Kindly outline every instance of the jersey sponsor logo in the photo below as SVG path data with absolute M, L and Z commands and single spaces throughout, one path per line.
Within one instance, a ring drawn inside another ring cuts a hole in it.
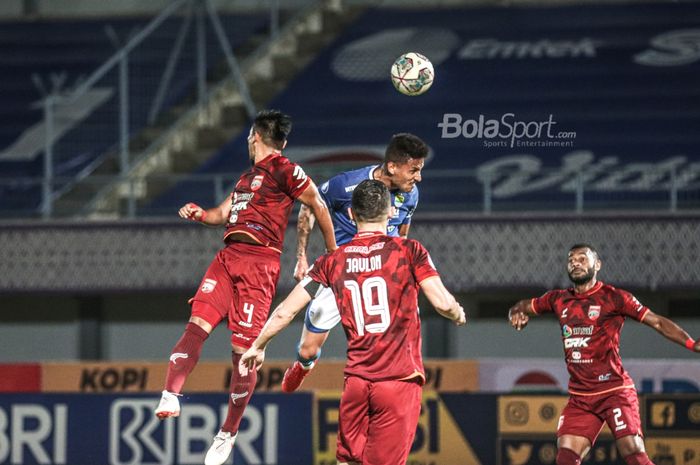
M 566 349 L 573 348 L 584 348 L 588 347 L 588 342 L 590 339 L 590 337 L 577 337 L 575 338 L 570 338 L 565 340 L 564 345 Z
M 609 380 L 611 376 L 611 373 L 607 373 L 605 374 L 599 375 L 598 380 L 600 382 L 604 382 Z
M 244 335 L 241 333 L 233 333 L 232 337 L 234 338 L 238 338 L 246 341 L 250 341 L 254 339 L 252 337 L 248 337 Z
M 295 179 L 304 182 L 307 178 L 307 176 L 303 169 L 298 165 L 296 165 L 293 172 L 293 176 Z
M 211 293 L 214 289 L 217 284 L 217 281 L 212 279 L 206 278 L 203 282 L 203 283 L 201 287 L 201 291 L 204 293 Z
M 593 325 L 585 326 L 579 326 L 571 327 L 567 325 L 563 325 L 563 334 L 565 338 L 572 336 L 591 336 L 593 333 L 594 327 Z
M 345 187 L 345 192 L 353 192 L 357 186 L 357 184 L 356 184 L 354 185 L 353 185 Z
M 259 189 L 262 185 L 263 179 L 264 179 L 264 175 L 256 175 L 251 183 L 251 190 L 255 191 Z
M 436 269 L 436 267 L 432 259 L 430 254 L 427 255 L 429 264 L 435 271 Z
M 581 358 L 581 353 L 578 351 L 573 351 L 572 354 L 572 359 L 575 360 L 580 360 Z
M 589 307 L 588 314 L 588 318 L 595 321 L 595 320 L 600 316 L 601 306 L 597 305 L 592 305 L 590 306 Z
M 383 249 L 384 245 L 384 241 L 370 245 L 369 247 L 365 246 L 349 246 L 344 248 L 344 253 L 355 253 L 368 254 L 373 251 Z
M 181 358 L 184 359 L 188 359 L 189 357 L 190 356 L 186 353 L 172 353 L 169 359 L 173 364 L 176 364 L 177 359 Z
M 246 390 L 245 392 L 241 393 L 231 393 L 230 396 L 234 405 L 236 405 L 236 400 L 244 398 L 248 396 L 249 395 L 249 391 Z
M 636 311 L 639 312 L 640 312 L 643 307 L 643 305 L 639 302 L 637 298 L 633 296 L 631 296 L 632 303 L 633 302 L 636 306 Z

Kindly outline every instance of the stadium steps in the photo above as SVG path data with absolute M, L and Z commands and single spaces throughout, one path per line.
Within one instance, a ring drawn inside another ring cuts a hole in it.
M 130 175 L 140 181 L 134 183 L 136 198 L 136 210 L 148 205 L 152 199 L 173 187 L 182 178 L 178 174 L 185 175 L 193 171 L 212 156 L 226 143 L 248 128 L 249 121 L 240 96 L 231 81 L 219 85 L 219 90 L 209 101 L 205 109 L 195 111 L 188 121 L 166 143 L 166 149 L 156 150 L 138 160 Z M 257 49 L 250 47 L 250 58 L 238 55 L 251 96 L 257 109 L 262 109 L 321 51 L 349 24 L 363 11 L 362 7 L 338 9 L 329 2 L 309 14 L 272 44 L 264 55 L 256 57 Z M 82 214 L 94 218 L 115 218 L 127 216 L 129 212 L 128 191 L 127 187 L 115 185 L 107 195 L 102 195 L 89 211 L 82 210 Z M 222 78 L 227 81 L 228 69 L 224 66 L 219 68 Z M 185 114 L 192 113 L 191 108 L 179 109 Z M 263 42 L 264 37 L 254 37 L 253 41 Z

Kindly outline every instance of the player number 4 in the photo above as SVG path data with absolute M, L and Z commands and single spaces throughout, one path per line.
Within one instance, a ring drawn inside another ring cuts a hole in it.
M 349 290 L 351 294 L 354 317 L 358 335 L 362 336 L 366 333 L 382 333 L 386 331 L 390 323 L 390 315 L 389 311 L 387 287 L 385 280 L 381 277 L 370 277 L 363 282 L 361 287 L 356 281 L 348 280 L 344 282 L 345 288 Z M 365 324 L 365 313 L 369 316 L 380 316 L 380 321 L 375 323 Z

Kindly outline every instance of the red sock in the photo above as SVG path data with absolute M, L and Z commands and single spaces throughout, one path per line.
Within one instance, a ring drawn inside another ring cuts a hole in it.
M 252 396 L 257 380 L 257 371 L 254 369 L 249 371 L 246 376 L 241 376 L 238 368 L 241 354 L 233 353 L 232 358 L 233 367 L 229 387 L 230 392 L 228 404 L 228 411 L 226 419 L 221 429 L 223 431 L 233 433 L 237 432 L 244 412 Z
M 581 465 L 581 460 L 580 456 L 570 449 L 566 448 L 559 448 L 557 453 L 556 460 L 556 465 Z
M 179 394 L 188 376 L 194 368 L 199 359 L 202 347 L 208 335 L 206 331 L 196 324 L 192 323 L 188 323 L 182 336 L 173 348 L 167 371 L 165 385 L 165 389 L 170 392 Z
M 623 458 L 627 465 L 655 465 L 651 461 L 648 456 L 645 452 L 640 452 L 638 453 L 629 455 Z

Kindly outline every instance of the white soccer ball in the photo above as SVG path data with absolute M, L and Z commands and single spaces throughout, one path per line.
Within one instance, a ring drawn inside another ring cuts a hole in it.
M 434 79 L 434 71 L 433 66 L 427 57 L 415 52 L 409 52 L 398 57 L 394 62 L 391 68 L 391 76 L 392 82 L 395 88 L 404 95 L 413 96 L 421 95 L 429 89 L 433 83 Z

